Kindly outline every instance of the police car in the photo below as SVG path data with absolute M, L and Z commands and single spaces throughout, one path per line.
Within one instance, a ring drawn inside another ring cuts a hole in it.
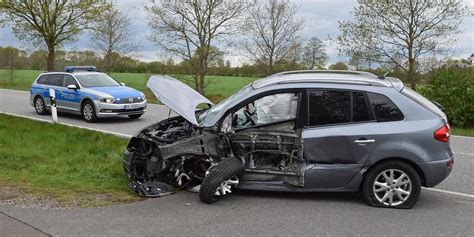
M 78 114 L 87 122 L 96 122 L 98 118 L 122 115 L 126 115 L 132 119 L 137 119 L 146 112 L 147 102 L 144 93 L 126 86 L 122 83 L 116 81 L 105 73 L 97 72 L 95 66 L 67 66 L 64 72 L 51 72 L 40 74 L 33 83 L 30 90 L 30 103 L 35 109 L 37 113 L 42 115 L 47 114 L 50 109 L 50 96 L 49 89 L 55 89 L 57 111 Z

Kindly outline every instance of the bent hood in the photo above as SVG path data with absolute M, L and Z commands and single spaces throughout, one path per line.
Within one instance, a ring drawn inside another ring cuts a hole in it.
M 156 75 L 149 78 L 147 86 L 161 102 L 167 106 L 175 112 L 193 124 L 198 125 L 195 114 L 196 108 L 199 104 L 205 104 L 214 105 L 209 100 L 185 84 L 178 80 L 167 76 L 161 75 Z

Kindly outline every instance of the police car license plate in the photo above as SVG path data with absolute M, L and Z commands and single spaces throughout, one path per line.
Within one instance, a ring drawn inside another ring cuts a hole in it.
M 136 109 L 138 106 L 139 105 L 124 105 L 124 109 Z

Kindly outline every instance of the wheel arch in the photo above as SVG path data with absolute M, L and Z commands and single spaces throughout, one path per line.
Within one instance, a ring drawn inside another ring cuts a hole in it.
M 388 158 L 381 159 L 376 162 L 369 167 L 364 174 L 364 177 L 360 185 L 359 190 L 361 190 L 363 182 L 365 179 L 367 175 L 366 174 L 372 169 L 378 165 L 382 163 L 393 161 L 398 162 L 402 162 L 407 164 L 411 166 L 416 171 L 420 178 L 422 186 L 426 187 L 426 179 L 425 174 L 420 166 L 414 162 L 409 159 L 401 157 L 386 157 Z

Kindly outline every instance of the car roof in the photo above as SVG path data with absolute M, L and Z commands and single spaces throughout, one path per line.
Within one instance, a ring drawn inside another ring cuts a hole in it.
M 268 86 L 280 84 L 299 83 L 327 83 L 348 84 L 367 85 L 371 86 L 394 87 L 394 82 L 401 83 L 398 79 L 392 78 L 378 77 L 372 73 L 356 71 L 324 70 L 303 70 L 299 71 L 293 71 L 278 73 L 262 79 L 256 80 L 251 84 L 252 88 L 256 89 Z
M 57 72 L 49 72 L 41 73 L 40 76 L 43 75 L 61 74 L 72 75 L 81 75 L 98 74 L 103 74 L 100 72 L 96 72 L 84 71 L 68 72 L 63 72 L 59 71 Z

